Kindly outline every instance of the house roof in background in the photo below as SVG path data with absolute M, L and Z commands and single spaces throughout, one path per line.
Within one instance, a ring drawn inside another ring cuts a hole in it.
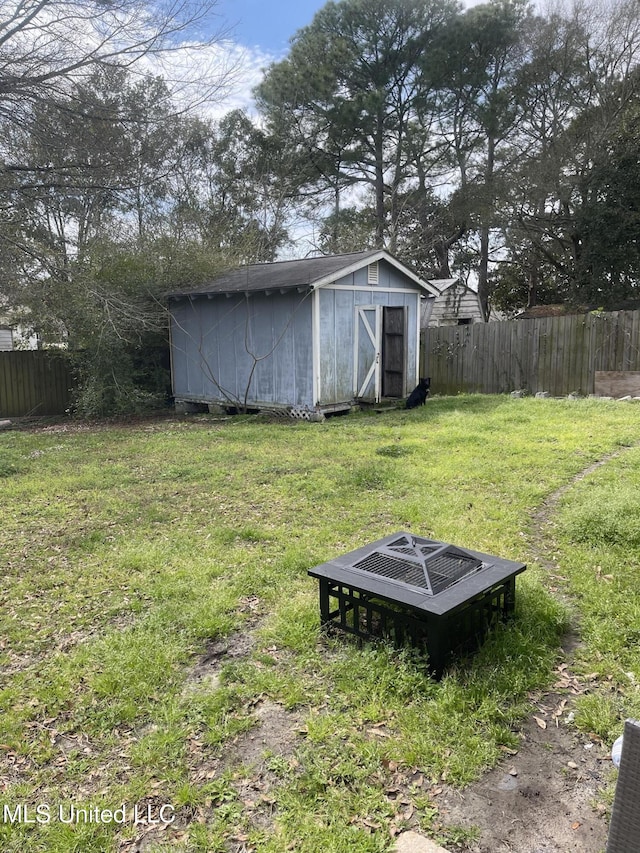
M 471 289 L 457 278 L 450 278 L 448 279 L 429 279 L 429 283 L 438 290 L 439 293 L 441 294 L 453 285 L 457 285 L 463 289 Z
M 591 309 L 585 306 L 574 306 L 563 303 L 556 304 L 538 305 L 529 307 L 517 315 L 515 319 L 532 319 L 554 317 L 588 313 Z
M 301 288 L 316 289 L 376 261 L 384 259 L 407 276 L 430 295 L 435 296 L 438 292 L 430 283 L 423 280 L 389 253 L 384 250 L 370 250 L 362 252 L 323 256 L 317 256 L 301 259 L 248 265 L 225 272 L 208 283 L 195 288 L 171 292 L 169 297 L 206 295 L 218 293 L 227 294 L 277 291 Z

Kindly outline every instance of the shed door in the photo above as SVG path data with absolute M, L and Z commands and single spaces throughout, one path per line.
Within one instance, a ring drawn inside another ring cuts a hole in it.
M 403 397 L 406 392 L 406 336 L 407 312 L 405 307 L 383 307 L 382 357 L 382 397 Z
M 356 398 L 376 402 L 380 400 L 380 363 L 382 328 L 382 306 L 356 306 L 355 328 L 354 377 L 354 394 Z

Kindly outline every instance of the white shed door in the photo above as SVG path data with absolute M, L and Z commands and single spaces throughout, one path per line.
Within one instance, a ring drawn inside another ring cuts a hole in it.
M 357 399 L 369 400 L 377 403 L 380 399 L 380 361 L 382 330 L 382 306 L 356 306 L 355 328 L 354 375 L 354 394 Z

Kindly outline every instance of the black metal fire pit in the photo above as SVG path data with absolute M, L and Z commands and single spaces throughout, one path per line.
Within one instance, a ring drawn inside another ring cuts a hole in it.
M 492 625 L 511 616 L 515 606 L 515 576 L 526 569 L 526 565 L 441 542 L 423 538 L 401 531 L 311 569 L 308 573 L 319 580 L 321 622 L 324 627 L 335 627 L 363 638 L 386 637 L 399 646 L 408 644 L 428 651 L 430 669 L 440 678 L 453 652 L 471 650 L 479 645 Z

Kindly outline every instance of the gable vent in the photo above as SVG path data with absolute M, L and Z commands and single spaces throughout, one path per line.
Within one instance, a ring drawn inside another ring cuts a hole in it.
M 377 261 L 368 265 L 368 284 L 373 285 L 377 285 L 379 282 L 379 262 Z

